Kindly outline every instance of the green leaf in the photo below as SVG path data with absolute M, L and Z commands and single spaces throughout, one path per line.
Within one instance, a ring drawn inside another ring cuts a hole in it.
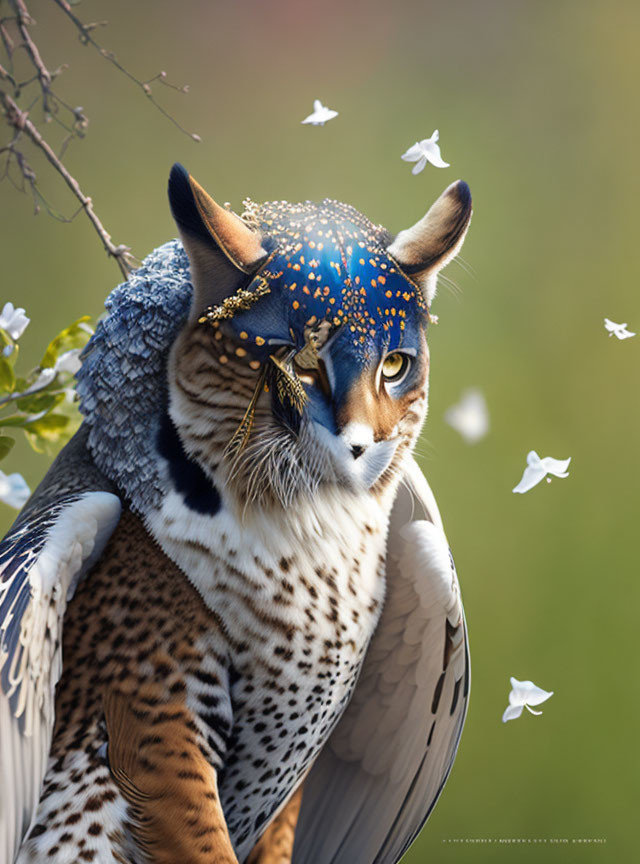
M 63 330 L 52 340 L 47 349 L 40 364 L 40 368 L 50 368 L 54 366 L 59 355 L 74 348 L 82 348 L 88 341 L 91 335 L 82 325 L 86 325 L 91 316 L 83 316 L 68 327 Z
M 57 437 L 60 430 L 64 429 L 68 425 L 70 418 L 62 414 L 55 414 L 51 413 L 31 422 L 25 424 L 25 430 L 32 434 L 35 434 L 46 439 L 53 439 Z
M 4 459 L 12 449 L 15 443 L 14 439 L 8 436 L 0 435 L 0 460 Z
M 0 357 L 0 391 L 4 393 L 12 393 L 15 387 L 16 380 L 12 365 L 4 357 Z
M 65 441 L 69 436 L 65 434 L 70 423 L 70 417 L 60 414 L 49 414 L 35 421 L 24 425 L 24 430 L 30 444 L 35 451 L 41 453 L 54 452 L 55 446 Z
M 70 417 L 61 413 L 47 414 L 35 420 L 30 420 L 28 415 L 15 414 L 0 420 L 0 427 L 12 427 L 25 429 L 25 431 L 45 436 L 48 430 L 52 431 L 64 428 L 69 421 Z
M 0 419 L 0 427 L 13 427 L 24 428 L 27 424 L 27 417 L 20 415 L 12 415 L 6 418 Z
M 20 376 L 16 376 L 15 383 L 15 391 L 19 392 L 19 393 L 23 392 L 28 389 L 28 379 Z
M 49 411 L 61 403 L 65 397 L 65 393 L 51 393 L 46 392 L 42 393 L 36 393 L 16 400 L 17 409 L 27 414 L 37 414 L 43 411 Z
M 7 331 L 0 327 L 0 349 L 4 349 L 6 347 L 15 345 L 14 340 L 10 336 Z

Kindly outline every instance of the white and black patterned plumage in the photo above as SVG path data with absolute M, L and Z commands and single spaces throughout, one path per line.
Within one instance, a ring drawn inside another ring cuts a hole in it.
M 98 558 L 119 518 L 121 505 L 110 483 L 100 476 L 83 446 L 84 433 L 80 433 L 59 459 L 0 546 L 0 670 L 2 693 L 0 700 L 0 770 L 5 791 L 0 802 L 0 853 L 6 861 L 12 860 L 32 820 L 39 799 L 50 747 L 54 716 L 54 692 L 61 673 L 62 622 L 68 600 L 72 597 L 78 581 Z

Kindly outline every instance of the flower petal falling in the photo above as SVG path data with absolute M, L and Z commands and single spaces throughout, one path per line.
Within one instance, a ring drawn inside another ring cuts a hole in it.
M 489 430 L 489 416 L 486 401 L 481 391 L 472 387 L 464 392 L 459 402 L 448 409 L 444 416 L 445 422 L 462 435 L 465 441 L 470 444 L 475 443 L 485 437 Z
M 549 457 L 540 458 L 536 452 L 532 450 L 527 455 L 527 465 L 525 469 L 521 480 L 512 491 L 515 493 L 525 493 L 539 483 L 549 474 L 559 478 L 566 478 L 568 475 L 568 467 L 571 461 L 571 458 L 560 460 Z
M 328 108 L 321 103 L 321 101 L 316 99 L 313 104 L 313 113 L 306 117 L 301 123 L 303 124 L 318 125 L 323 126 L 327 121 L 337 117 L 339 112 Z
M 415 162 L 412 172 L 415 176 L 423 170 L 428 162 L 436 167 L 443 168 L 449 167 L 450 163 L 446 163 L 441 156 L 440 147 L 438 143 L 439 137 L 439 131 L 435 130 L 430 138 L 423 139 L 415 144 L 406 151 L 401 157 L 404 161 Z
M 16 509 L 21 509 L 31 495 L 31 492 L 22 475 L 18 473 L 7 475 L 0 470 L 0 501 Z
M 636 333 L 627 330 L 627 323 L 618 324 L 605 317 L 604 322 L 605 329 L 609 332 L 609 336 L 615 335 L 620 340 L 628 339 L 636 335 Z
M 536 685 L 529 680 L 523 682 L 511 676 L 510 681 L 512 689 L 509 694 L 509 705 L 505 710 L 502 717 L 503 722 L 518 718 L 525 707 L 531 714 L 538 715 L 543 712 L 532 710 L 531 706 L 536 706 L 547 700 L 553 695 L 553 691 L 546 691 Z

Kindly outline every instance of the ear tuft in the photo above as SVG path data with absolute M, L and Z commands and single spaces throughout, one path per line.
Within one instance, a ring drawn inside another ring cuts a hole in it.
M 469 225 L 472 213 L 472 201 L 469 187 L 464 181 L 458 180 L 447 188 L 432 206 L 423 218 L 412 227 L 399 233 L 388 248 L 388 252 L 397 262 L 405 273 L 414 277 L 422 286 L 426 301 L 430 303 L 435 294 L 437 273 L 456 256 L 461 247 Z

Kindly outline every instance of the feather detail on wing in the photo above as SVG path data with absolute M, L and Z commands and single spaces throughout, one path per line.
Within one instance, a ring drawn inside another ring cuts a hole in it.
M 435 500 L 416 463 L 412 459 L 405 469 L 405 484 L 399 491 L 392 511 L 387 551 L 387 596 L 381 618 L 370 644 L 354 694 L 344 714 L 305 781 L 293 859 L 294 864 L 395 864 L 417 835 L 436 802 L 453 763 L 465 716 L 469 687 L 468 646 L 459 586 Z
M 121 505 L 116 495 L 106 491 L 73 489 L 47 503 L 46 478 L 26 511 L 0 545 L 0 772 L 3 788 L 11 793 L 0 797 L 0 859 L 9 862 L 13 860 L 28 829 L 40 795 L 49 752 L 54 719 L 54 691 L 62 669 L 61 644 L 64 612 L 79 580 L 99 556 L 119 518 Z M 59 476 L 53 473 L 51 486 L 57 492 L 60 487 Z

